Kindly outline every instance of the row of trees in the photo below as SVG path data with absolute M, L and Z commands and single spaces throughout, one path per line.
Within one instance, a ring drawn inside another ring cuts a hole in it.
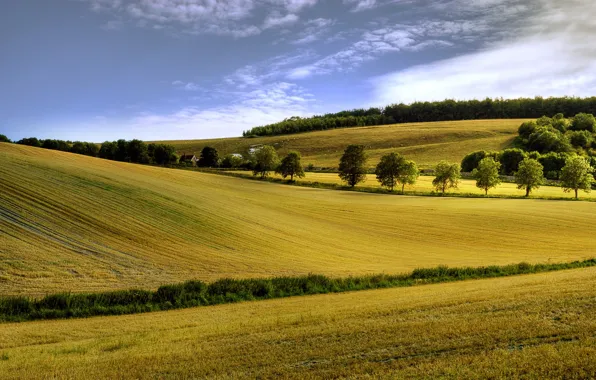
M 99 145 L 95 143 L 76 141 L 75 142 L 55 139 L 40 139 L 33 137 L 29 138 L 25 138 L 15 142 L 17 144 L 68 152 L 118 161 L 146 164 L 171 165 L 178 162 L 179 157 L 176 153 L 175 146 L 164 144 L 147 144 L 140 140 L 134 139 L 129 141 L 122 139 L 113 142 L 107 141 Z M 0 142 L 12 142 L 5 136 L 0 134 Z
M 398 153 L 390 153 L 381 157 L 380 162 L 376 165 L 375 174 L 379 183 L 391 191 L 400 184 L 403 193 L 406 185 L 414 185 L 420 174 L 416 163 L 407 159 Z M 273 170 L 284 178 L 290 177 L 290 182 L 296 177 L 303 178 L 305 175 L 298 152 L 291 152 L 280 162 L 274 147 L 265 146 L 255 154 L 255 166 L 252 174 L 265 178 Z M 567 158 L 561 172 L 561 186 L 565 192 L 574 191 L 576 199 L 580 190 L 589 192 L 594 181 L 594 170 L 586 158 L 578 155 L 572 155 Z M 348 186 L 353 187 L 365 180 L 368 172 L 367 161 L 367 156 L 363 145 L 348 145 L 339 161 L 339 176 Z M 545 181 L 543 166 L 537 159 L 526 157 L 518 165 L 514 174 L 518 189 L 525 190 L 526 198 L 534 190 L 540 187 Z M 502 164 L 493 157 L 489 156 L 481 159 L 473 170 L 472 175 L 476 182 L 477 187 L 484 190 L 486 194 L 501 183 L 500 169 Z M 461 168 L 459 164 L 441 161 L 434 168 L 434 178 L 432 183 L 436 190 L 443 193 L 452 188 L 458 188 L 461 177 Z
M 411 104 L 395 104 L 382 108 L 358 109 L 314 116 L 309 118 L 293 117 L 277 123 L 256 127 L 242 133 L 244 137 L 278 135 L 338 128 L 413 122 L 421 122 L 463 120 L 520 118 L 538 118 L 544 115 L 552 115 L 560 113 L 574 115 L 583 112 L 596 114 L 596 97 L 582 98 L 571 97 L 549 98 L 536 97 L 534 98 L 502 99 L 468 100 L 448 100 L 433 102 L 415 102 Z

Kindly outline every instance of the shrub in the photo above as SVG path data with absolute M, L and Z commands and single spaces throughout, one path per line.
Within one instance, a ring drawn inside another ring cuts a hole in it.
M 596 120 L 592 114 L 583 113 L 579 113 L 573 118 L 569 129 L 575 131 L 588 131 L 592 133 L 595 132 L 596 126 Z

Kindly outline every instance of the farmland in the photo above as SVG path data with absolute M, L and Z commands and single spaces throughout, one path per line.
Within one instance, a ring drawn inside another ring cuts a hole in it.
M 337 173 L 307 172 L 305 177 L 296 179 L 297 184 L 306 183 L 315 183 L 341 185 L 346 186 L 345 182 L 342 182 Z M 562 188 L 558 186 L 541 186 L 540 188 L 533 191 L 530 198 L 575 198 L 573 192 L 564 192 Z M 525 195 L 525 190 L 517 189 L 516 183 L 504 182 L 489 191 L 489 195 L 521 197 Z M 445 194 L 463 194 L 484 195 L 484 190 L 477 188 L 475 180 L 470 179 L 462 179 L 459 184 L 457 189 L 448 189 Z M 426 193 L 437 192 L 432 184 L 433 176 L 420 176 L 415 185 L 408 185 L 404 187 L 405 192 Z M 355 186 L 356 189 L 367 188 L 380 189 L 381 187 L 374 174 L 368 174 L 365 181 Z M 580 192 L 580 198 L 587 199 L 596 199 L 596 193 L 592 192 L 588 193 Z M 233 171 L 231 172 L 243 177 L 252 176 L 252 172 L 246 171 Z M 280 175 L 270 173 L 271 177 L 281 179 Z M 396 188 L 395 192 L 400 193 L 402 188 Z
M 318 378 L 358 376 L 410 378 L 415 377 L 484 378 L 511 378 L 527 376 L 541 378 L 575 377 L 590 378 L 596 374 L 594 361 L 596 325 L 594 320 L 596 289 L 596 269 L 586 269 L 516 277 L 424 286 L 415 288 L 379 290 L 264 301 L 127 316 L 0 325 L 0 373 L 3 378 L 43 378 L 47 377 L 116 378 L 124 374 L 133 378 L 176 378 L 203 377 L 218 378 L 259 377 Z
M 593 253 L 585 249 L 594 239 L 593 215 L 596 211 L 595 203 L 534 200 L 397 197 L 293 187 L 187 171 L 121 163 L 65 153 L 9 144 L 0 144 L 1 237 L 0 290 L 5 294 L 44 294 L 57 291 L 92 291 L 135 287 L 154 288 L 161 284 L 196 279 L 210 281 L 224 277 L 240 278 L 317 273 L 333 276 L 378 273 L 400 273 L 419 267 L 434 267 L 438 265 L 467 266 L 529 262 L 559 262 L 592 257 Z M 557 237 L 565 230 L 566 240 Z
M 312 164 L 318 167 L 337 167 L 338 160 L 348 144 L 365 144 L 372 161 L 378 161 L 380 156 L 390 151 L 396 151 L 407 156 L 424 168 L 430 167 L 443 159 L 458 162 L 467 154 L 476 150 L 501 150 L 510 146 L 517 133 L 517 129 L 524 120 L 515 119 L 511 120 L 482 120 L 447 122 L 398 124 L 385 126 L 352 128 L 313 132 L 292 135 L 251 138 L 225 138 L 221 139 L 164 141 L 175 146 L 179 154 L 199 154 L 202 148 L 207 145 L 216 148 L 221 156 L 231 153 L 246 154 L 252 146 L 273 145 L 282 156 L 292 149 L 301 152 L 305 165 Z

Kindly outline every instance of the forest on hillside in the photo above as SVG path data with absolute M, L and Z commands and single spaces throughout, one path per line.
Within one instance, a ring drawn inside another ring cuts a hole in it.
M 411 104 L 395 104 L 382 108 L 357 109 L 303 118 L 295 116 L 277 123 L 256 127 L 243 132 L 244 137 L 281 135 L 340 128 L 383 125 L 400 123 L 491 119 L 501 119 L 538 118 L 544 115 L 554 115 L 560 113 L 567 115 L 574 115 L 580 113 L 587 113 L 596 114 L 596 97 L 581 98 L 577 97 L 552 97 L 548 98 L 536 97 L 535 98 L 495 99 L 487 98 L 483 100 L 448 100 L 433 102 L 415 102 Z

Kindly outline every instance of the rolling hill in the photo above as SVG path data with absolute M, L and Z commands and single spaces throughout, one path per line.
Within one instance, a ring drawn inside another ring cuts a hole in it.
M 509 146 L 517 135 L 517 129 L 524 120 L 520 119 L 510 120 L 481 120 L 399 124 L 385 126 L 350 128 L 269 137 L 247 138 L 243 137 L 202 140 L 161 141 L 175 146 L 179 154 L 199 154 L 204 145 L 217 148 L 221 156 L 231 153 L 246 154 L 252 146 L 273 145 L 281 156 L 291 150 L 298 150 L 302 155 L 304 165 L 312 164 L 318 167 L 336 167 L 345 147 L 350 144 L 362 144 L 366 146 L 372 162 L 377 162 L 382 154 L 392 151 L 398 151 L 418 163 L 421 168 L 430 167 L 442 159 L 458 162 L 467 154 L 476 150 L 500 150 Z
M 573 260 L 591 257 L 593 253 L 584 248 L 592 245 L 595 229 L 593 223 L 596 203 L 532 200 L 399 197 L 294 187 L 201 173 L 189 170 L 177 170 L 123 163 L 0 142 L 0 291 L 4 294 L 42 294 L 58 291 L 88 291 L 136 287 L 153 288 L 161 284 L 191 279 L 212 280 L 223 277 L 254 277 L 319 273 L 333 276 L 374 273 L 400 273 L 415 268 L 442 265 L 479 265 Z

